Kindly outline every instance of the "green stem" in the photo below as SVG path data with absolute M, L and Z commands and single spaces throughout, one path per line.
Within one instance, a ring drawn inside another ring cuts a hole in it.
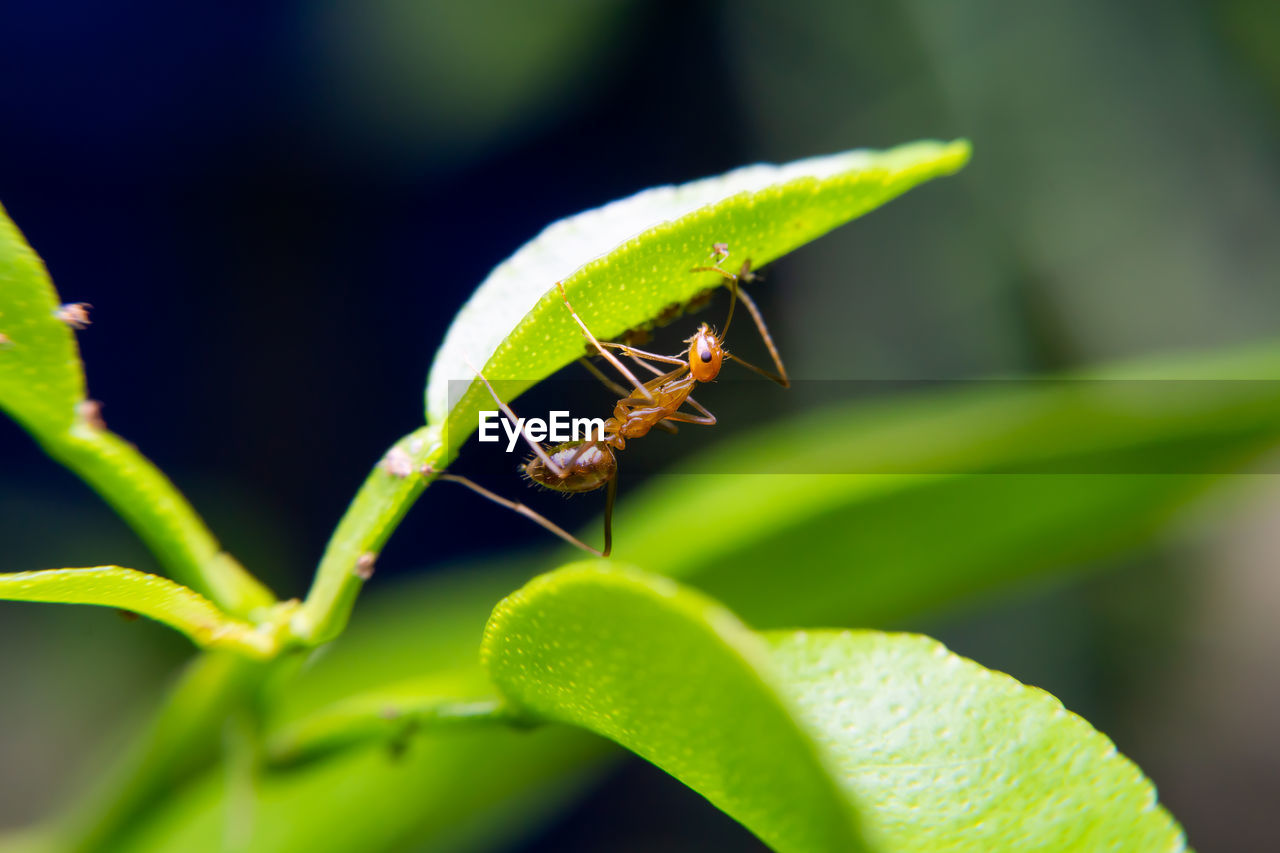
M 371 694 L 347 699 L 268 736 L 266 747 L 267 761 L 274 766 L 292 766 L 370 743 L 383 743 L 393 749 L 402 748 L 408 738 L 416 734 L 473 725 L 520 725 L 525 721 L 496 698 L 466 700 L 450 699 L 434 696 L 411 697 Z
M 224 611 L 240 617 L 249 617 L 255 610 L 275 604 L 274 595 L 232 557 L 223 551 L 207 526 L 170 480 L 132 445 L 114 434 L 81 418 L 66 432 L 39 437 L 48 454 L 69 468 L 94 488 L 137 533 L 175 579 L 208 597 Z
M 257 786 L 261 762 L 260 752 L 261 738 L 258 718 L 245 708 L 231 713 L 224 726 L 224 764 L 225 806 L 222 853 L 240 853 L 251 850 L 255 812 L 258 801 Z
M 215 760 L 225 721 L 237 709 L 246 707 L 271 670 L 270 665 L 234 654 L 211 652 L 200 656 L 187 667 L 149 728 L 118 767 L 102 779 L 94 791 L 73 813 L 53 829 L 60 853 L 76 853 L 110 849 L 144 811 L 152 807 L 172 787 Z
M 335 638 L 345 626 L 359 591 L 372 572 L 374 560 L 399 523 L 434 475 L 444 451 L 438 427 L 427 426 L 410 433 L 393 446 L 369 475 L 336 528 L 321 559 L 311 590 L 292 622 L 293 635 L 310 644 L 319 644 Z
M 228 616 L 199 594 L 166 578 L 116 566 L 101 566 L 0 574 L 0 598 L 5 600 L 94 605 L 116 607 L 154 619 L 183 633 L 200 647 L 225 649 L 260 659 L 273 658 L 280 650 L 279 616 L 275 621 L 255 625 Z

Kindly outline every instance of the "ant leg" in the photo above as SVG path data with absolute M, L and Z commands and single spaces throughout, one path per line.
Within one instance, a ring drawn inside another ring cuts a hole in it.
M 662 376 L 666 375 L 664 371 L 657 367 L 633 355 L 630 357 L 633 362 L 639 366 L 649 371 L 657 376 Z
M 685 421 L 686 422 L 707 425 L 715 425 L 717 422 L 716 416 L 698 402 L 692 396 L 688 396 L 684 401 L 692 406 L 701 413 L 702 418 Z M 679 412 L 675 413 L 687 417 L 691 418 L 695 417 L 686 413 Z
M 596 347 L 597 351 L 650 402 L 655 402 L 653 395 L 613 354 L 609 352 L 591 332 L 584 322 L 572 307 L 568 300 L 562 282 L 557 281 L 556 285 L 571 316 L 588 340 Z
M 700 410 L 706 412 L 706 416 L 694 415 L 681 412 L 677 412 L 667 416 L 667 420 L 682 423 L 687 423 L 701 425 L 712 426 L 717 423 L 716 417 L 700 405 L 695 403 Z
M 701 266 L 697 266 L 690 269 L 690 272 L 714 272 L 719 274 L 726 279 L 736 280 L 739 276 L 729 272 L 718 265 Z M 751 263 L 748 260 L 747 264 Z
M 681 365 L 687 364 L 686 360 L 679 357 L 662 355 L 638 349 L 626 344 L 610 342 L 603 342 L 601 346 L 619 350 L 624 355 L 634 358 L 645 359 L 662 363 Z
M 607 557 L 611 549 L 611 516 L 615 477 L 610 483 L 608 500 L 606 508 L 605 547 L 603 551 L 591 547 L 535 511 L 520 503 L 502 497 L 472 481 L 459 475 L 441 473 L 437 475 L 438 479 L 447 480 L 461 484 L 482 496 L 519 514 L 528 518 L 567 542 L 581 549 L 601 557 Z
M 790 381 L 777 349 L 760 312 L 753 300 L 738 285 L 737 290 L 738 298 L 744 305 L 752 316 L 763 340 L 770 353 L 777 371 L 775 374 L 751 364 L 736 356 L 731 353 L 727 353 L 728 357 L 743 366 L 777 383 L 783 387 L 789 387 Z
M 596 367 L 586 356 L 578 358 L 579 363 L 598 380 L 611 392 L 619 397 L 625 397 L 629 396 L 631 392 L 616 382 L 611 379 Z M 642 362 L 636 362 L 639 364 L 645 364 Z M 649 367 L 647 364 L 643 366 Z
M 617 474 L 615 469 L 614 476 L 610 478 L 607 488 L 606 503 L 604 518 L 604 546 L 602 551 L 598 552 L 601 557 L 609 557 L 612 547 L 612 518 L 617 488 Z
M 588 370 L 608 387 L 623 397 L 628 397 L 629 393 L 621 386 L 611 380 L 585 358 L 581 360 Z M 632 355 L 632 362 L 658 376 L 665 376 L 662 370 Z M 668 433 L 677 434 L 678 430 L 674 425 L 660 420 L 654 426 Z
M 520 433 L 546 467 L 561 479 L 567 477 L 567 470 L 552 460 L 550 456 L 540 444 L 532 440 L 524 430 L 520 428 Z M 488 389 L 493 399 L 500 409 L 515 425 L 520 426 L 520 421 L 511 408 L 499 398 L 492 386 L 480 371 L 468 362 L 468 366 Z

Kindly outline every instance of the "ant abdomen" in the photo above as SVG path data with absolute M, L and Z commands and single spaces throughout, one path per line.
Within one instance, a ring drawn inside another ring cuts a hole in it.
M 547 454 L 553 463 L 561 469 L 561 475 L 549 468 L 542 458 L 536 456 L 527 461 L 522 467 L 525 476 L 544 487 L 558 491 L 572 493 L 593 491 L 603 486 L 614 477 L 616 470 L 616 460 L 612 448 L 600 442 L 569 442 L 546 449 Z

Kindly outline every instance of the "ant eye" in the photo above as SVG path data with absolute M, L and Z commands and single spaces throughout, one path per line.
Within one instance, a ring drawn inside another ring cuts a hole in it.
M 705 346 L 699 347 L 698 355 L 699 359 L 704 362 L 710 362 L 712 358 L 711 350 Z

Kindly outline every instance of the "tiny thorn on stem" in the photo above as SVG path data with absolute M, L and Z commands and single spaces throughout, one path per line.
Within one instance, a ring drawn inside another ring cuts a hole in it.
M 406 477 L 413 473 L 414 469 L 413 461 L 409 453 L 399 446 L 395 446 L 388 451 L 381 462 L 381 467 L 390 475 L 401 478 Z
M 92 324 L 88 311 L 93 307 L 89 303 L 77 302 L 62 304 L 55 312 L 56 318 L 76 330 L 83 330 Z
M 76 405 L 76 412 L 81 421 L 90 428 L 97 431 L 103 431 L 108 428 L 102 416 L 102 403 L 96 400 L 86 399 Z
M 354 569 L 354 574 L 362 580 L 367 581 L 373 576 L 375 569 L 375 565 L 378 554 L 375 552 L 365 552 L 360 555 L 356 562 Z

